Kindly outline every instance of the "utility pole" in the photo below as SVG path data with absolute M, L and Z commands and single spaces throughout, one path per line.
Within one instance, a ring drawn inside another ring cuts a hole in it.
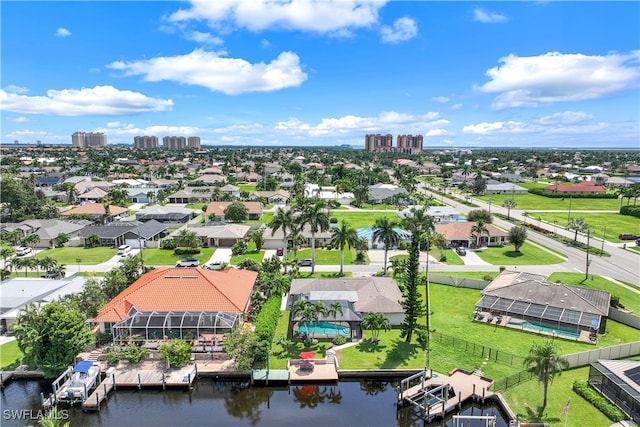
M 426 315 L 427 340 L 426 355 L 426 365 L 430 370 L 430 300 L 429 277 L 429 261 L 430 243 L 430 239 L 427 233 L 427 258 L 425 270 L 426 280 L 426 298 L 427 296 L 426 306 L 427 310 Z
M 602 243 L 600 256 L 601 258 L 604 252 L 604 246 L 606 234 L 606 230 L 607 226 L 605 224 L 603 232 Z
M 588 228 L 587 233 L 587 239 L 586 258 L 586 267 L 585 280 L 587 280 L 589 275 L 589 268 L 591 261 L 589 258 L 590 238 L 590 231 Z
M 568 218 L 567 222 L 569 223 L 571 216 L 571 209 L 572 199 L 572 195 L 570 195 L 570 199 L 568 213 Z

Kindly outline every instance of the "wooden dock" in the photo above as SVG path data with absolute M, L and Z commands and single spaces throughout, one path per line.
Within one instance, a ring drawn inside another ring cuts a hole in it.
M 90 410 L 99 411 L 102 401 L 108 398 L 110 392 L 114 390 L 114 385 L 112 377 L 107 377 L 101 382 L 91 394 L 82 404 L 82 410 Z
M 293 359 L 289 360 L 288 367 L 289 375 L 291 383 L 300 382 L 306 383 L 311 382 L 338 382 L 338 372 L 337 367 L 333 358 L 328 358 L 326 359 Z M 305 363 L 313 362 L 313 369 L 311 370 L 301 368 L 301 363 Z
M 139 369 L 117 370 L 112 374 L 113 382 L 116 388 L 136 388 L 140 389 L 145 388 L 191 388 L 197 377 L 197 366 L 189 366 L 181 369 L 176 369 L 166 372 L 160 369 Z
M 494 394 L 487 389 L 494 383 L 490 379 L 461 370 L 455 370 L 448 375 L 428 373 L 428 377 L 417 375 L 408 378 L 417 380 L 418 384 L 410 386 L 408 382 L 401 385 L 408 385 L 400 388 L 398 396 L 398 404 L 412 404 L 421 410 L 425 419 L 429 421 L 439 417 L 443 417 L 470 399 L 478 399 L 482 400 Z

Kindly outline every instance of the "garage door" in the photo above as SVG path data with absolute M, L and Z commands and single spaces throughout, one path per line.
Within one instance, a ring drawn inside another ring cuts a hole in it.
M 236 240 L 234 239 L 219 239 L 219 247 L 232 247 L 236 242 Z
M 127 239 L 126 238 L 125 243 L 130 246 L 134 249 L 139 249 L 141 245 L 143 248 L 144 246 L 144 240 L 132 239 Z

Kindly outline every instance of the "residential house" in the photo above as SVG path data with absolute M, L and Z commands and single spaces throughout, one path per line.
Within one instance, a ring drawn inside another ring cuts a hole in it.
M 208 247 L 231 247 L 239 241 L 245 241 L 252 226 L 238 223 L 233 223 L 222 225 L 213 225 L 214 223 L 210 222 L 208 223 L 195 225 L 188 228 L 189 231 L 195 232 L 203 241 Z M 177 236 L 177 233 L 172 234 Z
M 95 187 L 86 191 L 77 197 L 78 202 L 91 203 L 101 203 L 104 198 L 108 196 L 108 192 L 98 187 Z
M 495 181 L 496 180 L 491 180 L 487 182 L 486 187 L 485 194 L 527 194 L 528 190 L 515 184 L 511 183 Z
M 460 212 L 448 206 L 429 206 L 426 211 L 426 214 L 432 217 L 434 224 L 443 224 L 461 221 Z M 412 205 L 399 212 L 398 215 L 401 219 L 413 218 L 413 211 L 424 209 L 419 205 Z
M 221 222 L 225 221 L 224 212 L 227 207 L 234 202 L 226 202 L 216 201 L 208 203 L 205 213 L 205 222 L 213 221 L 216 222 Z M 258 220 L 262 218 L 263 210 L 262 202 L 241 202 L 247 207 L 249 220 Z M 212 215 L 216 216 L 213 220 L 209 218 Z
M 56 237 L 62 233 L 66 234 L 69 240 L 78 237 L 80 232 L 88 223 L 87 221 L 74 222 L 54 219 L 35 219 L 33 220 L 26 220 L 19 223 L 7 223 L 1 224 L 0 229 L 9 231 L 20 230 L 24 237 L 35 233 L 41 239 L 33 246 L 37 248 L 49 248 L 54 246 Z
M 485 224 L 489 234 L 483 233 L 481 236 L 475 236 L 471 229 L 478 223 L 474 222 L 452 222 L 447 224 L 437 225 L 435 228 L 436 233 L 440 234 L 444 237 L 447 247 L 470 247 L 475 246 L 479 238 L 479 246 L 502 246 L 508 243 L 508 233 L 497 227 L 492 224 Z
M 248 198 L 251 200 L 263 199 L 269 204 L 276 206 L 284 206 L 289 202 L 290 198 L 290 193 L 284 190 L 270 191 L 259 191 L 251 191 Z
M 210 174 L 206 175 L 202 175 L 186 184 L 190 187 L 209 186 L 213 186 L 223 184 L 227 182 L 227 178 L 223 175 L 219 175 Z
M 224 194 L 229 194 L 232 199 L 236 199 L 240 197 L 240 188 L 237 186 L 229 184 L 227 184 L 223 186 L 218 189 Z
M 199 188 L 187 187 L 187 188 L 179 190 L 172 194 L 168 196 L 168 203 L 173 204 L 205 203 L 208 203 L 211 199 L 211 194 L 212 190 L 208 187 L 203 188 Z
M 97 235 L 100 239 L 99 246 L 117 247 L 125 244 L 134 248 L 145 247 L 158 247 L 161 239 L 166 237 L 168 228 L 167 225 L 154 220 L 151 220 L 143 223 L 138 221 L 128 222 L 113 222 L 106 225 L 91 225 L 83 228 L 80 232 L 79 236 L 82 245 L 87 245 L 86 238 L 93 234 Z
M 402 204 L 410 204 L 413 199 L 409 197 L 409 194 L 406 189 L 392 184 L 378 183 L 379 184 L 372 185 L 368 187 L 368 198 L 373 203 L 387 203 L 391 204 L 397 201 L 402 201 Z
M 341 205 L 350 205 L 355 199 L 355 195 L 351 192 L 337 192 L 335 186 L 323 186 L 321 187 L 316 184 L 312 184 L 306 183 L 304 192 L 306 197 L 316 197 L 323 200 L 332 200 L 336 201 Z
M 167 223 L 182 224 L 188 221 L 201 213 L 200 211 L 189 209 L 174 205 L 152 205 L 154 206 L 149 206 L 136 212 L 136 220 L 144 222 L 152 220 L 167 224 Z
M 217 271 L 195 268 L 162 267 L 146 273 L 105 305 L 93 320 L 99 327 L 102 332 L 112 332 L 116 341 L 131 336 L 137 336 L 146 340 L 183 339 L 197 340 L 205 339 L 204 335 L 214 335 L 228 333 L 239 327 L 244 313 L 248 310 L 257 276 L 257 272 L 238 269 L 228 269 Z
M 549 185 L 544 188 L 545 190 L 556 193 L 563 193 L 568 195 L 573 194 L 603 194 L 607 192 L 606 186 L 600 185 L 596 185 L 595 183 L 588 181 L 583 181 L 578 183 L 572 184 L 561 184 L 557 183 Z
M 264 239 L 263 246 L 264 249 L 276 249 L 285 246 L 284 235 L 281 229 L 276 230 L 273 234 L 270 228 L 266 227 L 263 232 Z M 333 235 L 330 229 L 326 231 L 319 231 L 315 233 L 316 247 L 321 247 L 327 245 L 331 240 Z M 302 247 L 307 246 L 307 247 L 311 246 L 311 239 L 312 237 L 310 225 L 304 225 L 301 234 L 305 240 L 305 242 L 298 246 Z M 292 246 L 291 241 L 289 241 L 288 247 Z
M 89 216 L 93 218 L 97 221 L 101 221 L 105 216 L 105 209 L 103 203 L 88 203 L 83 205 L 77 206 L 65 211 L 60 214 L 64 217 L 67 217 L 76 215 Z M 118 220 L 129 215 L 129 210 L 130 209 L 114 205 L 109 205 L 109 217 L 107 218 L 107 222 Z

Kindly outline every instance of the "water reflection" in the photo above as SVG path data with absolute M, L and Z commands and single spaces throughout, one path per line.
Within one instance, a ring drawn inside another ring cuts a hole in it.
M 338 384 L 313 384 L 278 387 L 250 387 L 248 383 L 236 382 L 219 382 L 200 379 L 192 391 L 174 390 L 119 390 L 112 394 L 99 413 L 83 412 L 79 407 L 69 408 L 71 427 L 120 426 L 181 426 L 196 427 L 210 425 L 239 426 L 303 426 L 307 427 L 340 425 L 397 427 L 453 426 L 452 420 L 442 420 L 429 424 L 422 420 L 418 411 L 411 407 L 396 408 L 396 386 L 395 382 L 375 381 L 343 381 Z M 3 390 L 1 404 L 4 415 L 6 410 L 41 410 L 39 392 L 50 393 L 48 383 L 14 381 Z M 502 414 L 494 407 L 465 406 L 463 412 L 474 415 Z M 33 420 L 8 419 L 4 416 L 0 424 L 4 426 L 37 425 Z M 496 426 L 506 427 L 509 423 L 501 419 Z M 478 423 L 473 424 L 465 421 L 465 426 L 485 426 Z

